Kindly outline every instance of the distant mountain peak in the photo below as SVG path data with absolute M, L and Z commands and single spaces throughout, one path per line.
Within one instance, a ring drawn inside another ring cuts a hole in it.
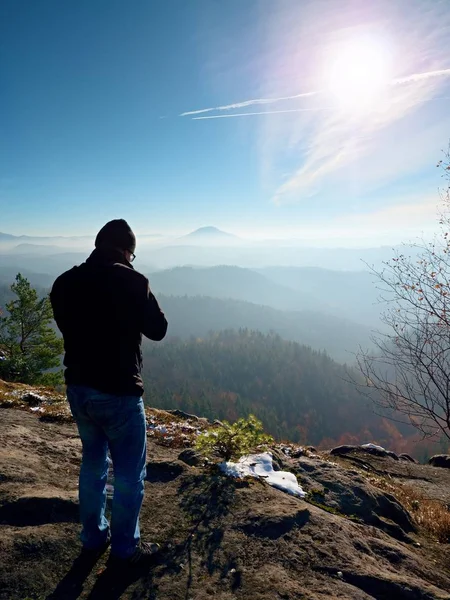
M 183 237 L 191 238 L 194 237 L 217 237 L 236 238 L 237 236 L 226 232 L 217 228 L 213 226 L 206 226 L 199 228 Z

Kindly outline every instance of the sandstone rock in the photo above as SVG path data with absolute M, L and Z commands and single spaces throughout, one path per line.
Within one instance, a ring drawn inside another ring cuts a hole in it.
M 389 457 L 398 460 L 399 458 L 395 453 L 380 447 L 373 445 L 369 444 L 367 445 L 343 445 L 333 448 L 330 452 L 331 455 L 344 456 L 350 453 L 359 452 L 367 453 L 373 455 L 383 457 Z
M 273 469 L 276 471 L 284 470 L 289 463 L 287 457 L 281 449 L 274 448 L 269 451 L 272 455 L 272 459 Z
M 316 492 L 314 499 L 318 504 L 336 511 L 342 514 L 357 518 L 367 524 L 372 525 L 387 532 L 396 539 L 408 540 L 407 534 L 414 532 L 415 528 L 409 514 L 398 501 L 395 497 L 373 486 L 360 476 L 351 472 L 344 468 L 320 460 L 309 458 L 301 458 L 293 462 L 295 467 L 294 471 L 300 476 L 299 480 L 306 492 L 310 491 L 304 483 L 303 473 L 306 472 L 308 480 Z M 321 487 L 316 486 L 318 482 Z
M 358 446 L 354 445 L 341 445 L 332 449 L 330 452 L 331 455 L 335 455 L 339 456 L 349 454 L 347 453 L 353 452 L 358 450 Z
M 77 597 L 131 599 L 156 597 L 160 600 L 187 598 L 198 600 L 245 598 L 253 600 L 333 599 L 360 600 L 450 600 L 450 579 L 446 546 L 437 544 L 421 530 L 416 533 L 411 544 L 408 517 L 393 497 L 374 488 L 348 460 L 348 468 L 314 457 L 303 457 L 293 460 L 281 452 L 276 459 L 284 470 L 295 471 L 302 486 L 310 492 L 306 502 L 275 489 L 256 479 L 236 480 L 220 475 L 213 469 L 193 469 L 178 458 L 182 450 L 162 445 L 149 438 L 146 492 L 141 514 L 141 530 L 146 538 L 159 542 L 164 547 L 160 560 L 143 576 L 105 567 L 107 555 L 101 557 L 94 569 L 87 571 L 79 559 L 80 550 L 77 495 L 81 445 L 75 424 L 45 423 L 27 411 L 2 408 L 0 416 L 0 596 L 12 600 L 27 598 L 69 599 Z M 429 486 L 433 480 L 439 499 L 450 493 L 450 472 L 427 465 L 417 465 L 366 454 L 363 460 L 374 464 L 378 471 L 386 470 L 416 488 L 420 481 Z
M 413 463 L 418 464 L 418 461 L 412 457 L 408 454 L 404 453 L 402 453 L 398 455 L 399 460 L 401 460 Z
M 291 531 L 295 527 L 302 527 L 310 520 L 310 511 L 305 507 L 299 510 L 285 511 L 280 507 L 271 514 L 267 514 L 266 506 L 263 514 L 253 513 L 238 527 L 248 535 L 272 539 L 278 539 Z
M 179 454 L 178 459 L 188 465 L 193 466 L 201 466 L 204 462 L 204 457 L 193 449 L 189 448 L 184 450 Z
M 294 458 L 298 458 L 302 456 L 307 456 L 308 454 L 308 453 L 304 447 L 298 447 L 291 453 L 291 457 Z
M 190 420 L 200 424 L 201 423 L 207 424 L 208 420 L 206 418 L 195 416 L 197 415 L 190 414 L 185 412 L 178 409 L 171 409 L 164 411 L 176 417 L 178 417 L 186 420 Z
M 437 467 L 446 468 L 450 468 L 450 455 L 440 454 L 442 455 L 435 455 L 430 458 L 428 462 L 431 465 Z
M 154 483 L 166 483 L 174 480 L 181 475 L 186 468 L 184 464 L 176 461 L 149 461 L 147 464 L 147 468 L 146 481 Z

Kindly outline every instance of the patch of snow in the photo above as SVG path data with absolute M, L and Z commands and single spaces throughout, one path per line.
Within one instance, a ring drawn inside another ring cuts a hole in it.
M 249 476 L 260 478 L 264 478 L 268 484 L 287 493 L 303 498 L 306 494 L 299 485 L 296 477 L 293 473 L 281 471 L 274 471 L 272 461 L 272 454 L 268 452 L 259 454 L 249 455 L 240 458 L 237 463 L 231 462 L 224 462 L 219 465 L 220 468 L 226 475 L 239 478 Z
M 361 445 L 362 449 L 363 448 L 375 449 L 381 451 L 386 451 L 385 448 L 382 447 L 378 445 L 371 443 Z
M 43 408 L 39 406 L 34 406 L 36 407 L 30 407 L 30 410 L 33 412 L 44 412 L 44 409 Z
M 149 428 L 150 429 L 156 432 L 163 434 L 167 434 L 168 430 L 166 426 L 162 425 L 150 425 Z

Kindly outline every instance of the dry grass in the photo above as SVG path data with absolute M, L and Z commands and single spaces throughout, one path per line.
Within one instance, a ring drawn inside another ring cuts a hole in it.
M 39 413 L 41 420 L 45 421 L 60 422 L 73 422 L 73 418 L 69 408 L 68 402 L 65 400 L 63 401 L 55 402 L 51 404 L 48 404 L 42 407 L 42 411 Z
M 7 408 L 13 408 L 35 413 L 42 421 L 61 422 L 74 422 L 65 394 L 53 389 L 40 386 L 32 386 L 24 384 L 6 382 L 0 379 L 0 407 Z M 164 434 L 161 430 L 149 429 L 148 436 L 156 443 L 164 446 L 176 448 L 184 448 L 192 446 L 196 437 L 195 431 L 198 429 L 203 430 L 208 426 L 206 420 L 185 419 L 180 416 L 171 414 L 163 410 L 145 407 L 147 423 L 164 427 Z M 23 399 L 29 393 L 40 396 L 40 401 L 30 403 Z
M 213 426 L 203 419 L 197 420 L 194 418 L 184 418 L 178 415 L 174 415 L 163 410 L 146 407 L 146 414 L 149 427 L 147 434 L 155 443 L 168 447 L 175 448 L 185 448 L 193 446 L 198 431 L 203 431 Z M 152 426 L 158 426 L 154 430 Z M 164 431 L 159 430 L 162 426 Z
M 0 407 L 9 408 L 14 408 L 31 412 L 35 412 L 43 420 L 66 422 L 72 421 L 71 414 L 64 394 L 48 387 L 40 386 L 32 386 L 24 384 L 5 382 L 0 379 Z M 24 396 L 29 393 L 36 394 L 42 399 L 35 405 L 24 401 Z
M 450 511 L 444 503 L 437 500 L 426 498 L 425 496 L 408 485 L 397 482 L 385 477 L 371 475 L 367 480 L 373 485 L 395 496 L 400 503 L 407 509 L 416 525 L 425 532 L 431 535 L 433 539 L 443 543 L 450 543 Z

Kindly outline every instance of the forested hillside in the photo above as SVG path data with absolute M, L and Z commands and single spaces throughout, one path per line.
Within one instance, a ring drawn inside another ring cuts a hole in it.
M 329 446 L 338 443 L 365 442 L 373 440 L 394 448 L 402 435 L 394 425 L 374 415 L 366 401 L 348 381 L 348 375 L 344 367 L 335 362 L 324 353 L 316 352 L 305 346 L 283 340 L 278 336 L 242 330 L 238 332 L 226 331 L 212 334 L 205 339 L 191 339 L 187 341 L 171 341 L 158 345 L 147 343 L 144 348 L 144 378 L 146 386 L 146 401 L 149 405 L 162 408 L 177 408 L 213 419 L 234 419 L 252 412 L 262 419 L 267 430 L 277 437 L 299 442 Z
M 267 333 L 273 332 L 278 334 L 284 339 L 298 342 L 311 347 L 316 350 L 326 350 L 331 357 L 342 363 L 353 363 L 355 354 L 360 346 L 369 347 L 371 329 L 362 325 L 343 319 L 315 311 L 283 311 L 247 302 L 229 299 L 228 300 L 203 296 L 167 296 L 159 295 L 158 299 L 169 321 L 169 336 L 184 338 L 191 336 L 203 337 L 211 331 L 246 328 Z
M 4 309 L 6 303 L 10 301 L 13 297 L 13 294 L 10 288 L 10 286 L 0 282 L 0 311 L 2 308 Z
M 278 310 L 268 306 L 232 299 L 184 294 L 176 296 L 157 294 L 160 303 L 169 320 L 169 336 L 183 338 L 194 336 L 203 337 L 211 331 L 246 328 L 266 333 L 273 332 L 279 334 L 283 339 L 295 341 L 310 346 L 316 350 L 324 350 L 332 357 L 342 363 L 352 363 L 359 346 L 369 347 L 371 328 L 343 318 L 318 311 L 317 307 L 312 310 L 300 310 L 294 311 Z M 16 275 L 13 271 L 0 269 L 0 309 L 13 297 L 10 287 Z M 47 293 L 53 282 L 53 278 L 32 274 L 28 278 L 41 294 Z M 187 285 L 187 292 L 192 291 Z

